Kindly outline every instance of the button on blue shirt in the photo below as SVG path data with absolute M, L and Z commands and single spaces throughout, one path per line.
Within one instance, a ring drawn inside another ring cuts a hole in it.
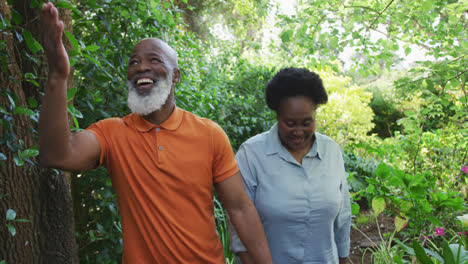
M 349 256 L 350 240 L 350 226 L 351 218 L 349 194 L 340 146 L 327 136 L 315 132 L 315 140 L 310 150 L 303 159 L 302 164 L 298 163 L 280 142 L 276 123 L 270 130 L 251 138 L 242 144 L 236 156 L 245 187 L 258 212 L 265 231 L 272 256 L 274 264 L 317 263 L 338 263 L 338 256 L 345 257 Z M 231 247 L 234 252 L 246 251 L 231 225 Z

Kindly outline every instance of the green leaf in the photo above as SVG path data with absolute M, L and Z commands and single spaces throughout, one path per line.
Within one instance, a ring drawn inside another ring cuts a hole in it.
M 32 8 L 36 8 L 40 6 L 41 2 L 42 1 L 36 0 L 31 0 L 30 5 L 29 7 Z
M 444 264 L 456 264 L 454 256 L 447 242 L 447 241 L 444 240 L 442 250 L 442 255 L 444 260 Z
M 335 36 L 334 36 L 330 38 L 330 43 L 329 41 L 331 48 L 335 48 L 334 49 L 338 47 L 339 38 Z
M 38 104 L 36 99 L 32 97 L 31 97 L 29 98 L 28 99 L 28 103 L 31 108 L 35 108 L 38 107 Z
M 4 154 L 0 152 L 0 161 L 4 161 L 8 159 L 7 158 Z
M 68 108 L 68 112 L 72 115 L 78 118 L 82 118 L 83 116 L 81 112 L 72 105 L 69 104 L 67 107 Z
M 34 54 L 35 54 L 39 51 L 43 51 L 43 49 L 39 42 L 35 39 L 29 31 L 24 29 L 23 31 L 23 35 L 27 46 L 30 51 Z
M 413 240 L 413 249 L 415 253 L 417 260 L 423 264 L 434 264 L 430 258 L 427 255 L 423 247 L 415 240 Z
M 18 156 L 14 156 L 14 161 L 16 165 L 16 166 L 20 167 L 24 166 L 24 161 L 19 157 Z
M 427 0 L 422 3 L 422 10 L 425 12 L 432 11 L 430 10 L 434 9 L 435 2 L 434 1 L 434 0 Z
M 16 219 L 15 222 L 30 222 L 30 220 L 24 219 Z
M 450 244 L 449 246 L 451 250 L 453 255 L 459 257 L 455 260 L 458 261 L 455 263 L 464 263 L 464 264 L 468 263 L 468 250 L 465 249 L 463 245 L 463 243 L 468 243 L 468 236 L 464 236 L 466 241 L 466 242 L 461 241 L 460 244 Z M 463 240 L 463 238 L 460 239 Z
M 21 14 L 14 9 L 10 9 L 11 11 L 12 19 L 14 23 L 14 24 L 19 25 L 21 25 L 23 20 Z
M 395 227 L 397 231 L 398 232 L 399 232 L 408 224 L 409 220 L 408 218 L 401 218 L 398 216 L 396 216 L 394 221 Z
M 283 31 L 280 35 L 280 39 L 281 37 L 282 42 L 287 43 L 285 42 L 289 42 L 289 41 L 293 35 L 293 31 L 291 30 L 285 30 L 287 31 Z
M 355 203 L 354 203 L 352 204 L 351 205 L 351 209 L 352 215 L 358 215 L 360 211 L 360 207 L 359 204 Z
M 389 166 L 384 163 L 380 163 L 377 168 L 376 170 L 376 174 L 378 177 L 384 179 L 389 177 L 391 171 Z
M 31 115 L 35 115 L 35 112 L 33 110 L 23 107 L 22 107 L 19 106 L 14 109 L 14 114 L 22 114 Z
M 75 95 L 78 90 L 76 87 L 74 87 L 72 88 L 67 90 L 67 102 L 70 102 L 72 99 L 73 101 L 73 99 Z
M 15 108 L 16 105 L 14 99 L 9 95 L 11 94 L 7 94 L 7 96 L 10 102 L 12 108 Z
M 29 72 L 25 73 L 24 77 L 28 79 L 36 79 L 36 77 L 33 73 Z
M 7 210 L 6 215 L 6 220 L 9 221 L 13 221 L 16 217 L 16 212 L 12 209 L 11 208 Z
M 10 224 L 6 224 L 7 227 L 12 236 L 15 236 L 16 234 L 16 230 L 14 226 Z
M 72 10 L 74 9 L 70 3 L 66 1 L 57 1 L 54 5 L 58 8 L 63 8 Z
M 4 15 L 0 14 L 0 20 L 1 22 L 0 26 L 0 30 L 4 30 L 7 26 L 7 25 L 4 19 L 3 20 L 3 16 Z
M 89 232 L 89 236 L 91 241 L 95 241 L 96 239 L 96 238 L 93 231 L 91 229 Z
M 415 115 L 415 112 L 413 111 L 404 111 L 405 116 L 406 116 L 410 117 Z
M 385 199 L 382 197 L 374 197 L 372 200 L 372 208 L 377 216 L 384 211 L 386 206 Z
M 96 45 L 91 45 L 87 46 L 84 50 L 91 51 L 95 51 L 99 49 L 100 47 Z
M 458 21 L 459 19 L 457 15 L 452 13 L 449 13 L 448 23 L 451 25 L 455 25 Z
M 94 63 L 100 68 L 102 68 L 102 66 L 96 59 L 91 56 L 87 54 L 83 54 L 83 56 L 87 58 L 93 62 Z
M 76 39 L 71 33 L 65 30 L 64 32 L 68 39 L 72 45 L 72 46 L 75 51 L 79 51 L 80 47 L 77 40 Z
M 34 157 L 39 155 L 39 151 L 37 147 L 33 147 L 20 152 L 20 158 L 24 159 L 27 158 Z
M 406 47 L 405 51 L 405 55 L 407 56 L 411 53 L 412 49 L 410 47 Z

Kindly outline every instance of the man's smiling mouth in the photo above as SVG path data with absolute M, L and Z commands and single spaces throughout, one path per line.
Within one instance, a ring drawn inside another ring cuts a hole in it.
M 138 85 L 143 85 L 152 84 L 154 83 L 153 80 L 152 80 L 148 78 L 140 78 L 142 79 L 138 79 L 136 83 Z

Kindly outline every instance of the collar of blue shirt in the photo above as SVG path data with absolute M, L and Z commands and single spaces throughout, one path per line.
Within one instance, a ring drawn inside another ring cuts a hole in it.
M 278 131 L 277 123 L 275 123 L 267 133 L 268 133 L 266 145 L 267 147 L 266 151 L 266 155 L 272 155 L 276 154 L 280 155 L 283 159 L 288 160 L 291 155 L 290 155 L 288 151 L 281 143 L 279 138 Z M 320 139 L 324 136 L 318 132 L 314 132 L 315 140 L 311 148 L 305 157 L 310 158 L 317 157 L 321 159 L 321 149 Z

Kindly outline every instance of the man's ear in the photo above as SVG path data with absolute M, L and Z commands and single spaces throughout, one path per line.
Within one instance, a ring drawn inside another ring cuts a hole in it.
M 178 83 L 180 80 L 180 70 L 178 68 L 174 68 L 173 73 L 173 78 L 172 82 L 174 83 Z

